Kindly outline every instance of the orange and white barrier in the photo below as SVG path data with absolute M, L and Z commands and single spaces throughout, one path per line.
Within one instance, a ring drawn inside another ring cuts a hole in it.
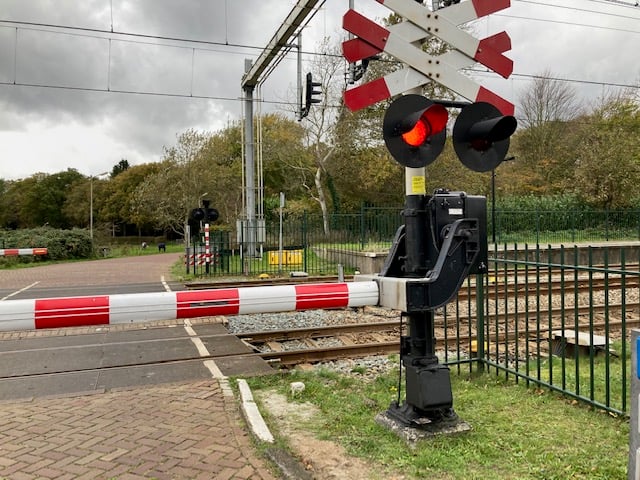
M 78 326 L 103 325 L 224 315 L 283 312 L 289 311 L 354 307 L 378 304 L 378 286 L 376 282 L 330 283 L 214 289 L 210 290 L 111 295 L 37 299 L 8 300 L 0 302 L 0 331 L 24 330 Z
M 15 248 L 11 249 L 0 249 L 0 256 L 6 256 L 39 255 L 46 255 L 48 252 L 47 248 Z

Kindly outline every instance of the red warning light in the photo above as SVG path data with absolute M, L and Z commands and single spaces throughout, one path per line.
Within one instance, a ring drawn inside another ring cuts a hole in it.
M 403 140 L 408 144 L 412 146 L 417 147 L 424 143 L 428 135 L 428 131 L 431 130 L 421 117 L 412 129 L 402 134 Z
M 383 136 L 387 147 L 392 156 L 402 165 L 413 168 L 423 167 L 433 162 L 443 149 L 446 137 L 446 127 L 448 120 L 448 113 L 445 107 L 419 95 L 409 94 L 397 98 L 388 108 L 383 121 Z
M 405 142 L 411 146 L 418 147 L 426 142 L 430 136 L 440 133 L 446 126 L 448 119 L 448 113 L 445 107 L 439 104 L 435 104 L 425 109 L 411 130 L 403 133 L 402 137 Z

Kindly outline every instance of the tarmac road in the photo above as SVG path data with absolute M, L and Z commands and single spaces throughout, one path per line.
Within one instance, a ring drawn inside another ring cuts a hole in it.
M 174 291 L 184 289 L 182 284 L 169 281 L 171 268 L 179 259 L 181 255 L 176 253 L 142 255 L 130 257 L 73 262 L 7 270 L 0 270 L 0 300 L 76 296 L 158 292 L 164 291 L 168 288 Z

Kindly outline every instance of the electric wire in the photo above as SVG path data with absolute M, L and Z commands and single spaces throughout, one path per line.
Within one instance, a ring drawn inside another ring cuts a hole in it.
M 203 46 L 227 47 L 248 50 L 263 50 L 263 47 L 248 44 L 223 42 L 199 39 L 156 35 L 114 30 L 112 18 L 110 30 L 70 25 L 0 19 L 0 27 L 15 28 L 14 65 L 16 61 L 18 45 L 18 30 L 22 29 L 74 36 L 97 38 L 102 38 L 109 41 L 109 51 L 111 51 L 111 41 L 184 49 L 192 51 L 193 56 L 196 51 L 213 52 L 246 56 L 246 52 L 205 48 Z M 44 84 L 13 81 L 14 82 L 0 81 L 0 85 L 9 85 L 36 88 L 46 88 L 95 92 L 106 92 L 133 95 L 145 95 L 161 97 L 171 97 L 231 101 L 242 101 L 238 98 L 210 95 L 200 95 L 164 92 L 153 92 L 138 90 L 110 89 L 111 77 L 109 73 L 109 84 L 106 89 L 99 88 Z M 548 19 L 542 19 L 503 14 L 494 14 L 504 17 L 585 27 L 633 33 L 640 33 L 640 31 L 597 25 Z M 635 89 L 640 88 L 638 85 L 615 82 L 603 82 L 579 79 L 549 78 L 561 82 Z M 619 15 L 560 5 L 554 5 L 533 0 L 516 0 L 520 2 L 550 7 L 590 12 L 605 15 Z M 292 49 L 289 45 L 275 63 L 268 69 L 268 73 L 272 72 Z M 292 102 L 262 99 L 256 99 L 264 103 L 277 105 L 296 106 Z M 595 3 L 615 3 L 622 7 L 636 7 L 616 0 L 586 0 Z M 511 78 L 535 79 L 541 76 L 523 73 L 513 73 Z M 305 55 L 317 55 L 341 57 L 333 54 L 309 51 L 301 51 Z M 466 70 L 478 74 L 490 74 L 489 70 L 471 69 Z M 158 43 L 157 40 L 172 42 L 178 42 L 179 44 Z M 133 38 L 123 38 L 113 39 L 113 35 Z M 197 44 L 201 47 L 190 45 L 179 45 L 182 43 Z M 324 0 L 313 16 L 325 4 Z M 329 105 L 337 109 L 340 105 Z M 312 20 L 308 19 L 305 26 Z
M 494 14 L 494 15 L 505 18 L 509 18 L 540 22 L 556 24 L 560 24 L 574 26 L 606 30 L 627 33 L 640 34 L 640 30 L 629 30 L 631 29 L 613 27 L 600 25 L 589 24 L 560 20 L 535 18 L 516 15 L 506 14 Z
M 640 6 L 637 0 L 635 3 L 632 3 L 626 2 L 619 0 L 585 0 L 587 1 L 595 3 L 609 4 L 612 3 L 617 5 L 621 7 L 636 9 Z
M 640 20 L 640 17 L 624 15 L 622 14 L 588 9 L 571 6 L 546 3 L 534 0 L 516 0 L 517 3 L 522 3 L 554 8 L 559 9 L 569 10 L 574 12 L 576 11 L 588 13 L 592 13 L 598 15 L 609 16 L 619 18 L 629 19 L 634 20 Z

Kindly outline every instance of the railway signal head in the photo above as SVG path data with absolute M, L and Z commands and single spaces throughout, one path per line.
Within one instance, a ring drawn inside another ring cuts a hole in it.
M 201 221 L 205 220 L 209 222 L 215 222 L 219 217 L 219 213 L 217 209 L 210 207 L 210 200 L 202 200 L 203 207 L 194 209 L 191 212 L 191 218 L 197 221 Z
M 490 103 L 482 102 L 477 102 L 462 108 L 453 129 L 453 144 L 457 155 L 463 164 L 472 170 L 479 172 L 489 171 L 497 167 L 504 159 L 509 149 L 510 137 L 516 130 L 517 122 L 513 116 L 501 114 L 500 110 Z
M 319 98 L 315 98 L 316 94 L 318 96 L 322 94 L 322 92 L 319 88 L 323 85 L 319 82 L 314 82 L 311 71 L 306 76 L 305 88 L 304 93 L 305 102 L 299 119 L 305 118 L 309 113 L 310 109 L 313 104 L 321 103 L 322 100 Z
M 387 110 L 383 122 L 383 135 L 387 148 L 396 161 L 405 166 L 414 168 L 423 167 L 433 162 L 443 150 L 446 138 L 446 127 L 448 119 L 448 112 L 442 105 L 436 104 L 421 95 L 409 94 L 400 97 L 393 102 Z
M 190 216 L 191 219 L 199 222 L 200 221 L 204 220 L 206 218 L 206 214 L 205 209 L 201 208 L 196 208 L 191 211 Z
M 217 209 L 213 208 L 206 208 L 206 219 L 211 222 L 215 222 L 219 217 L 219 213 Z

